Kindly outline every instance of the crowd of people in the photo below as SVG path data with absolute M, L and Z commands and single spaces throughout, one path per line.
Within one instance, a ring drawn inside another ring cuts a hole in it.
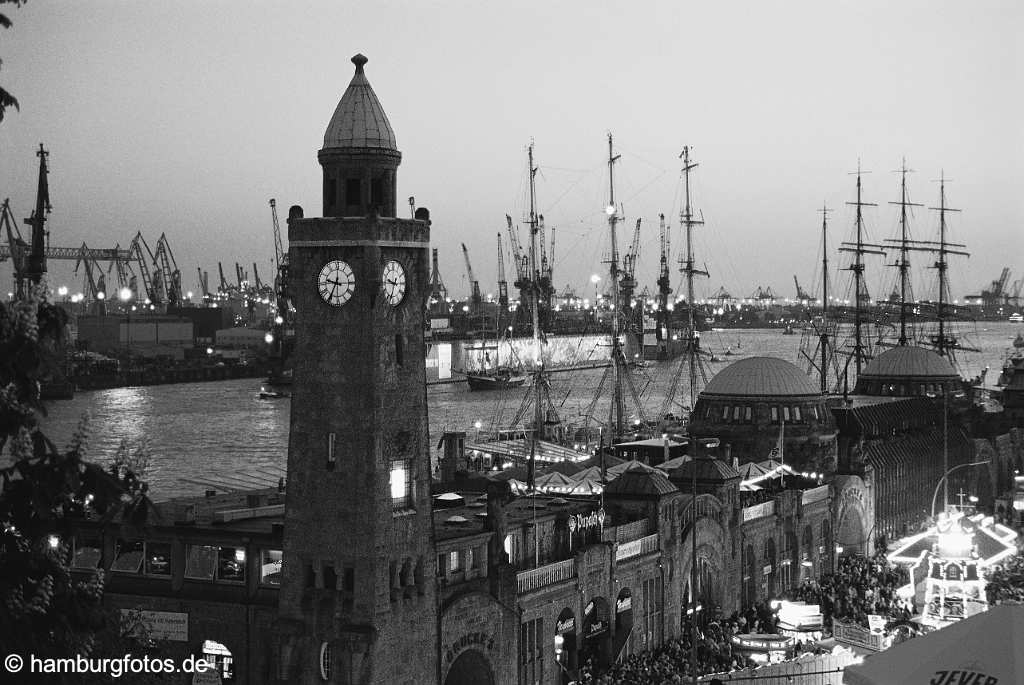
M 820 605 L 826 627 L 831 627 L 833 618 L 868 627 L 868 615 L 881 615 L 891 620 L 908 619 L 912 616 L 912 604 L 898 596 L 896 589 L 910 582 L 906 568 L 890 566 L 884 551 L 871 558 L 852 556 L 839 558 L 837 572 L 815 580 L 806 580 L 798 587 L 787 593 L 787 598 Z
M 910 618 L 910 608 L 897 596 L 896 589 L 908 582 L 907 570 L 891 566 L 882 553 L 872 558 L 844 557 L 839 560 L 837 571 L 818 580 L 808 580 L 787 594 L 788 599 L 821 605 L 827 635 L 834 618 L 858 623 L 866 627 L 868 614 L 878 614 L 893 618 Z M 607 685 L 625 683 L 649 683 L 653 685 L 668 685 L 687 682 L 692 673 L 692 643 L 689 625 L 685 625 L 681 638 L 669 640 L 655 649 L 626 656 L 604 671 L 589 662 L 581 666 L 579 683 L 587 685 Z M 777 632 L 778 617 L 766 602 L 758 602 L 742 611 L 709 623 L 697 633 L 696 665 L 699 674 L 724 673 L 756 665 L 754 661 L 733 649 L 731 637 L 744 634 L 769 634 Z M 1018 573 L 1024 574 L 1024 560 L 1016 567 Z
M 991 572 L 987 579 L 986 592 L 989 605 L 1011 602 L 1019 602 L 1024 603 L 1024 554 L 1018 553 Z

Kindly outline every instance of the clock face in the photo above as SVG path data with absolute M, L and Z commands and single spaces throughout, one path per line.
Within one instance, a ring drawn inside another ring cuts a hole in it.
M 401 302 L 404 297 L 406 286 L 406 277 L 405 270 L 399 262 L 390 259 L 384 266 L 382 277 L 382 286 L 387 302 L 393 306 L 397 306 Z
M 340 306 L 346 303 L 352 296 L 355 286 L 355 279 L 353 271 L 349 264 L 340 260 L 333 260 L 326 263 L 319 272 L 318 283 L 319 293 L 324 301 L 333 306 Z

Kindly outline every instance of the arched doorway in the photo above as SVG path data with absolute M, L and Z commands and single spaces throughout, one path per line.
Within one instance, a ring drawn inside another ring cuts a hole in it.
M 494 685 L 495 681 L 491 667 L 485 656 L 478 650 L 470 648 L 462 652 L 455 660 L 449 669 L 444 682 L 445 685 Z
M 866 550 L 867 537 L 859 507 L 847 506 L 842 509 L 840 519 L 836 529 L 835 542 L 836 553 L 840 556 L 863 555 Z
M 604 597 L 595 597 L 585 606 L 582 624 L 580 654 L 580 664 L 586 664 L 589 660 L 602 669 L 610 664 L 610 624 L 611 614 L 608 602 Z
M 556 660 L 562 675 L 561 682 L 565 685 L 576 680 L 578 665 L 577 629 L 574 611 L 566 607 L 560 614 L 555 624 L 555 646 Z

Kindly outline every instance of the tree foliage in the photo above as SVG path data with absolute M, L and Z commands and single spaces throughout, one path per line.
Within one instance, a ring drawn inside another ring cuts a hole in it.
M 4 119 L 5 110 L 12 107 L 17 110 L 20 110 L 18 100 L 0 85 L 0 121 Z M 0 12 L 0 28 L 10 28 L 12 23 L 8 17 L 4 14 Z M 12 4 L 16 7 L 20 7 L 23 2 L 28 0 L 0 0 L 0 4 Z M 0 59 L 0 68 L 2 68 L 2 59 Z
M 110 641 L 109 635 L 122 636 L 121 614 L 102 607 L 104 577 L 101 569 L 82 580 L 71 572 L 72 534 L 76 521 L 94 520 L 117 526 L 142 527 L 154 511 L 137 468 L 143 465 L 145 455 L 124 445 L 108 469 L 88 461 L 88 423 L 84 418 L 67 449 L 58 450 L 40 429 L 38 418 L 45 411 L 40 401 L 40 381 L 47 379 L 56 351 L 61 349 L 67 315 L 45 299 L 45 287 L 35 286 L 24 300 L 0 304 L 0 460 L 7 459 L 0 471 L 0 653 L 56 657 L 87 656 Z M 135 634 L 128 641 L 139 641 Z

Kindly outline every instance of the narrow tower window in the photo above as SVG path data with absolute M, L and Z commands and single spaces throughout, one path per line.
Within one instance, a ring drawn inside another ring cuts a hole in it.
M 328 470 L 333 470 L 336 464 L 336 454 L 335 450 L 336 440 L 336 434 L 332 432 L 328 434 L 326 462 L 326 466 Z
M 395 334 L 395 358 L 397 366 L 403 366 L 404 356 L 403 343 L 403 339 L 401 334 Z
M 392 462 L 390 476 L 390 486 L 393 509 L 395 510 L 408 509 L 411 505 L 412 481 L 410 471 L 410 462 L 407 460 L 397 460 Z
M 361 204 L 361 184 L 360 179 L 347 179 L 346 184 L 346 206 L 357 206 Z

